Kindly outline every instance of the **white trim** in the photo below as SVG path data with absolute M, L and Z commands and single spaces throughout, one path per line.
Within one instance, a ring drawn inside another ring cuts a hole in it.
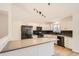
M 9 41 L 8 36 L 6 36 L 0 39 L 1 44 L 0 42 L 0 53 L 4 47 L 5 47 L 8 42 Z

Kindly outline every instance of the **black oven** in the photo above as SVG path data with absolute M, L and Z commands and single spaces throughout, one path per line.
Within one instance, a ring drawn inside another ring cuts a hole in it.
M 57 36 L 58 42 L 57 40 L 57 45 L 64 47 L 65 47 L 64 44 L 64 36 Z
M 44 37 L 44 35 L 42 31 L 42 27 L 36 27 L 37 35 L 38 38 Z
M 23 25 L 21 27 L 21 39 L 25 39 L 32 38 L 33 32 L 33 26 L 29 26 Z

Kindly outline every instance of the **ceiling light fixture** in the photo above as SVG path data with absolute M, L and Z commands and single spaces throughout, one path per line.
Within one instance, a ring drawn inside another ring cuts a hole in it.
M 41 10 L 40 12 L 39 10 L 39 14 L 42 14 Z
M 34 8 L 33 10 L 35 11 L 37 9 Z
M 47 4 L 50 6 L 50 3 Z
M 34 8 L 33 10 L 35 11 L 45 18 L 47 17 L 42 13 L 42 12 L 37 10 L 37 9 Z
M 38 13 L 38 9 L 36 12 Z

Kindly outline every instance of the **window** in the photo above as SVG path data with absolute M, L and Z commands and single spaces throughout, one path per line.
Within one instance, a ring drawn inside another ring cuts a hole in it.
M 53 32 L 58 33 L 62 32 L 61 31 L 60 26 L 59 24 L 54 24 L 53 27 Z

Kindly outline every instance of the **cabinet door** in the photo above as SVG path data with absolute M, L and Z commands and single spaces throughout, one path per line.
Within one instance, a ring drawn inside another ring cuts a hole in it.
M 70 44 L 68 46 L 71 50 L 72 48 L 72 38 L 70 37 L 68 37 L 68 43 Z
M 73 27 L 71 26 L 73 25 L 72 22 L 73 24 L 72 17 L 73 16 L 68 16 L 70 17 L 66 17 L 60 22 L 61 28 L 61 30 L 72 30 Z
M 68 37 L 65 37 L 65 46 L 66 48 L 70 48 L 71 50 L 72 46 L 71 47 L 72 44 L 72 38 Z
M 64 43 L 66 48 L 68 47 L 68 38 L 67 37 L 63 37 L 66 39 L 64 41 L 66 42 Z
M 53 49 L 54 45 L 54 42 L 49 42 L 51 43 L 47 43 L 39 45 L 38 46 L 38 55 L 41 56 L 49 56 L 54 55 L 54 47 Z
M 37 46 L 33 46 L 31 47 L 30 47 L 19 49 L 12 51 L 0 54 L 0 56 L 38 56 L 38 47 Z

